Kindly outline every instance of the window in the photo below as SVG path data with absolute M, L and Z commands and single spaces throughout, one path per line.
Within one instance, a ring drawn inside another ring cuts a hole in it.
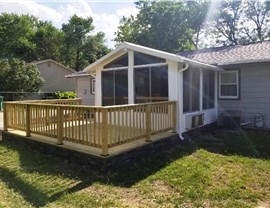
M 123 67 L 127 67 L 128 65 L 128 55 L 127 53 L 123 55 L 111 62 L 104 66 L 104 69 L 113 68 Z
M 215 107 L 215 71 L 203 70 L 203 109 L 210 109 Z
M 103 98 L 102 102 L 103 106 L 127 104 L 128 102 L 128 71 L 126 70 L 116 70 L 114 71 L 103 71 L 102 74 L 102 92 Z
M 93 79 L 95 78 L 91 79 L 91 93 L 94 94 L 95 94 L 95 79 Z
M 143 65 L 159 63 L 165 63 L 166 61 L 166 60 L 161 58 L 146 54 L 145 54 L 138 52 L 135 51 L 134 54 L 134 65 Z
M 183 110 L 185 113 L 188 112 L 198 111 L 200 108 L 200 72 L 199 70 L 189 69 L 183 72 L 183 100 L 184 98 L 183 105 Z
M 219 75 L 219 98 L 224 99 L 239 99 L 239 71 L 237 70 L 231 70 L 233 71 L 220 72 Z
M 146 67 L 140 68 L 136 68 L 134 69 L 135 79 L 135 103 L 145 103 L 150 102 L 167 101 L 168 99 L 168 69 L 167 65 L 165 66 Z

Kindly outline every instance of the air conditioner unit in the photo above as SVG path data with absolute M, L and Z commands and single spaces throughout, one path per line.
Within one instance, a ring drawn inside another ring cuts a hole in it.
M 186 129 L 190 130 L 204 125 L 204 114 L 199 114 L 195 115 L 186 115 L 185 124 L 186 122 Z

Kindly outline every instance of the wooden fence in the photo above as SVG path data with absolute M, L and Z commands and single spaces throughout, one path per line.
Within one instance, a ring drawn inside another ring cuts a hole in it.
M 172 101 L 152 103 L 101 107 L 77 105 L 70 105 L 71 101 L 50 103 L 38 101 L 40 102 L 4 102 L 4 130 L 13 129 L 21 130 L 26 132 L 26 136 L 30 136 L 33 133 L 40 135 L 48 136 L 56 139 L 57 144 L 63 144 L 65 140 L 72 142 L 99 148 L 102 150 L 102 155 L 108 155 L 108 148 L 145 137 L 147 141 L 151 141 L 151 135 L 157 134 L 171 130 L 175 132 L 176 124 L 176 102 Z

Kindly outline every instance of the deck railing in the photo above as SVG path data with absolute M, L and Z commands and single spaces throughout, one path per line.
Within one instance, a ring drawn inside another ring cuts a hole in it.
M 26 102 L 4 102 L 4 130 L 8 130 L 8 128 L 20 130 L 26 132 L 26 136 L 31 136 L 31 133 L 47 136 L 54 138 L 57 144 L 63 144 L 65 140 L 72 142 L 99 148 L 102 150 L 102 155 L 108 155 L 109 148 L 118 145 L 138 139 L 144 138 L 148 141 L 151 141 L 151 135 L 157 134 L 171 130 L 175 132 L 176 124 L 176 102 L 172 101 L 154 103 L 99 107 L 78 105 L 70 105 L 67 100 L 66 103 Z

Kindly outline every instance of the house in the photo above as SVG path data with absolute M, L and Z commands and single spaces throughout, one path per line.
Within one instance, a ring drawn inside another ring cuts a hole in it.
M 177 101 L 177 125 L 176 129 L 179 135 L 194 128 L 215 122 L 218 114 L 217 93 L 217 85 L 218 71 L 222 70 L 217 66 L 200 62 L 170 53 L 126 42 L 124 42 L 117 48 L 100 59 L 88 66 L 79 74 L 70 75 L 70 77 L 77 77 L 78 85 L 78 92 L 86 90 L 85 84 L 79 82 L 85 82 L 80 78 L 95 72 L 95 106 L 103 106 L 120 105 L 144 103 L 163 101 Z M 90 99 L 90 94 L 89 97 L 84 99 Z
M 76 81 L 76 87 L 77 97 L 78 97 L 82 99 L 82 103 L 83 105 L 87 105 L 94 106 L 95 104 L 95 75 L 93 74 L 89 74 L 83 71 L 79 72 L 77 72 L 64 76 L 67 78 L 71 78 L 73 79 L 69 79 L 74 82 L 74 78 Z
M 68 80 L 64 77 L 67 75 L 76 72 L 51 59 L 46 59 L 48 60 L 43 60 L 35 62 L 33 63 L 37 65 L 37 66 L 42 78 L 46 81 L 45 82 L 41 88 L 40 91 L 41 98 L 44 98 L 44 94 L 47 93 L 51 93 L 59 91 L 75 91 L 76 89 L 76 81 L 74 80 Z
M 225 111 L 237 111 L 241 112 L 241 122 L 245 123 L 249 126 L 257 128 L 270 128 L 270 40 L 247 45 L 240 45 L 214 48 L 183 52 L 178 53 L 178 55 L 203 63 L 217 66 L 225 71 L 218 73 L 218 111 L 220 116 Z

